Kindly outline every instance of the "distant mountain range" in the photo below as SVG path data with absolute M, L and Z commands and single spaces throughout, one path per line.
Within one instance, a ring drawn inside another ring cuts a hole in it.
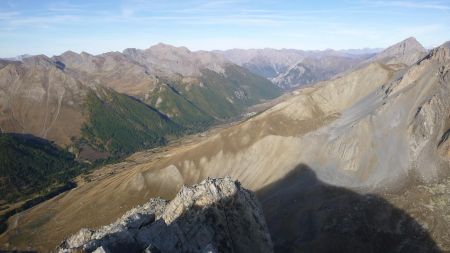
M 384 50 L 380 49 L 362 49 L 311 51 L 288 49 L 274 50 L 276 49 L 253 49 L 247 50 L 235 49 L 224 51 L 215 51 L 231 61 L 239 65 L 247 68 L 254 73 L 266 77 L 279 87 L 283 89 L 290 89 L 315 83 L 319 81 L 327 80 L 339 74 L 359 67 L 369 62 L 380 61 L 387 63 L 392 63 L 396 62 L 408 65 L 410 65 L 426 54 L 427 50 L 414 38 L 409 38 Z
M 306 59 L 328 57 L 332 56 L 337 57 L 353 58 L 370 57 L 382 51 L 382 49 L 360 49 L 338 50 L 334 50 L 330 49 L 321 51 L 319 50 L 311 50 L 309 51 L 293 49 L 279 49 L 281 50 L 267 48 L 265 49 L 234 49 L 223 51 L 214 51 L 214 52 L 222 55 L 231 61 L 239 65 L 247 68 L 253 72 L 267 78 L 273 78 L 285 72 L 292 67 Z
M 408 66 L 416 62 L 426 54 L 426 50 L 412 37 L 374 55 L 379 50 L 311 51 L 262 49 L 258 50 L 237 50 L 208 52 L 204 51 L 192 52 L 186 48 L 159 44 L 144 50 L 130 48 L 120 52 L 112 52 L 96 55 L 68 51 L 58 56 L 49 57 L 42 55 L 31 56 L 27 55 L 0 61 L 0 129 L 2 133 L 28 134 L 50 141 L 74 154 L 79 161 L 95 162 L 101 160 L 116 159 L 136 151 L 160 146 L 175 138 L 207 129 L 214 124 L 230 120 L 244 112 L 248 107 L 274 98 L 282 94 L 282 89 L 290 89 L 305 85 L 311 85 L 319 81 L 330 79 L 354 69 L 363 68 L 372 62 L 379 62 L 384 64 Z M 27 150 L 33 147 L 26 147 L 29 142 L 23 142 L 20 146 Z M 24 183 L 23 190 L 31 187 Z M 14 195 L 21 196 L 20 190 Z
M 62 147 L 68 147 L 82 159 L 86 158 L 93 159 L 124 155 L 137 149 L 148 148 L 163 144 L 169 139 L 185 133 L 200 131 L 213 124 L 239 115 L 247 107 L 276 97 L 282 93 L 267 80 L 248 71 L 215 54 L 207 52 L 191 52 L 185 48 L 179 48 L 160 44 L 145 50 L 127 49 L 122 53 L 112 52 L 94 56 L 84 52 L 80 54 L 69 51 L 51 58 L 42 55 L 21 57 L 19 61 L 1 60 L 0 65 L 0 125 L 3 132 L 27 133 L 53 141 Z
M 329 79 L 376 61 L 388 64 L 399 64 L 412 65 L 428 52 L 413 38 L 409 38 L 382 51 L 378 49 L 306 51 L 290 49 L 255 49 L 245 50 L 239 49 L 209 52 L 204 51 L 192 52 L 186 48 L 159 44 L 144 50 L 130 48 L 120 52 L 111 52 L 98 55 L 68 51 L 58 56 L 49 57 L 42 55 L 24 55 L 9 59 L 0 60 L 0 126 L 2 132 L 26 133 L 50 140 L 76 154 L 79 159 L 95 160 L 121 156 L 139 149 L 155 147 L 183 134 L 204 130 L 211 125 L 237 116 L 249 106 L 280 96 L 282 89 L 291 89 Z

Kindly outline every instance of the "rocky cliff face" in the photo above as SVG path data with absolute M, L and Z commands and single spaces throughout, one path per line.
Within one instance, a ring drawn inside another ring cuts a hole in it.
M 83 229 L 63 242 L 57 251 L 62 252 L 175 252 L 272 252 L 272 243 L 259 203 L 253 194 L 241 187 L 239 183 L 228 177 L 223 179 L 208 179 L 195 186 L 183 187 L 173 200 L 169 202 L 159 199 L 151 199 L 148 203 L 128 211 L 124 216 L 113 223 L 96 230 Z

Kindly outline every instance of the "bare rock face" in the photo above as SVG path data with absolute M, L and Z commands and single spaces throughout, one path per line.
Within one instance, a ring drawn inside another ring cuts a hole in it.
M 58 249 L 59 252 L 178 252 L 272 252 L 272 242 L 259 203 L 254 195 L 240 186 L 239 182 L 228 177 L 221 179 L 207 179 L 197 185 L 190 187 L 183 187 L 173 200 L 169 202 L 159 199 L 151 199 L 148 203 L 128 211 L 124 216 L 113 223 L 97 230 L 83 229 L 63 242 Z

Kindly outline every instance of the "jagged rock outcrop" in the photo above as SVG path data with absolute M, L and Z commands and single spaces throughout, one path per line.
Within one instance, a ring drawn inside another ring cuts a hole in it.
M 183 187 L 173 200 L 169 202 L 156 198 L 143 205 L 128 211 L 124 216 L 113 223 L 97 230 L 83 229 L 63 242 L 58 250 L 60 252 L 161 252 L 272 252 L 272 242 L 259 203 L 253 194 L 241 187 L 239 183 L 229 177 L 222 179 L 208 179 L 197 185 L 189 187 Z

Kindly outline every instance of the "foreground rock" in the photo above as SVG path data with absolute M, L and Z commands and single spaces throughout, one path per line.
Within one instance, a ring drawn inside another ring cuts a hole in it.
M 175 198 L 169 202 L 159 199 L 151 199 L 148 203 L 128 211 L 124 216 L 113 223 L 97 230 L 83 229 L 63 242 L 58 249 L 59 252 L 178 252 L 272 252 L 272 242 L 258 201 L 252 193 L 240 187 L 239 183 L 229 177 L 222 179 L 208 179 L 197 185 L 182 188 Z

